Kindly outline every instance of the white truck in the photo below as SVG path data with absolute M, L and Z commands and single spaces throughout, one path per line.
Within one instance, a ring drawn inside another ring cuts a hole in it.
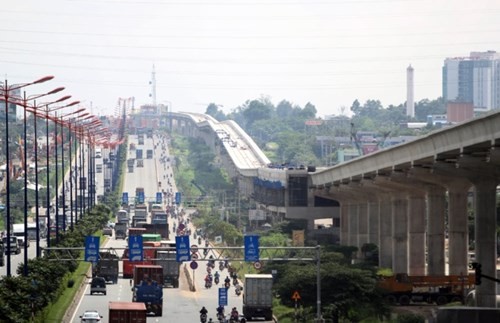
M 250 320 L 254 317 L 263 317 L 267 321 L 272 320 L 272 293 L 273 277 L 269 274 L 245 274 L 243 301 L 243 314 L 246 319 Z
M 25 242 L 25 231 L 24 224 L 22 223 L 20 224 L 13 224 L 12 227 L 12 235 L 16 237 L 19 241 L 21 246 L 24 246 L 26 242 L 26 246 L 29 247 L 30 243 L 28 238 Z
M 129 215 L 127 211 L 123 209 L 122 209 L 118 211 L 116 215 L 117 221 L 119 223 L 128 223 L 129 221 Z

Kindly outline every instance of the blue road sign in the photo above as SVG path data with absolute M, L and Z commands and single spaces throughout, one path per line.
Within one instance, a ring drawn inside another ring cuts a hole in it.
M 227 293 L 227 289 L 225 288 L 219 288 L 219 296 L 218 298 L 219 306 L 227 306 L 228 304 Z
M 175 203 L 178 205 L 182 204 L 181 203 L 181 192 L 176 192 L 175 197 Z
M 177 236 L 175 237 L 176 241 L 176 261 L 179 262 L 190 261 L 191 259 L 190 247 L 189 236 Z
M 86 236 L 85 239 L 85 261 L 95 263 L 97 263 L 99 259 L 99 245 L 100 247 L 99 241 L 99 237 L 93 236 Z
M 244 242 L 245 256 L 244 254 L 245 261 L 256 262 L 254 261 L 259 261 L 259 236 L 253 235 L 251 236 L 245 236 L 244 238 Z
M 127 206 L 129 202 L 128 193 L 129 192 L 123 192 L 122 195 L 122 204 L 127 204 Z
M 162 194 L 161 192 L 157 192 L 156 195 L 156 202 L 157 204 L 161 204 L 162 202 Z
M 138 197 L 138 202 L 139 204 L 143 204 L 145 201 L 145 197 L 144 192 L 139 192 Z
M 129 236 L 128 246 L 129 250 L 129 261 L 143 261 L 143 237 L 140 235 L 131 235 L 133 236 Z

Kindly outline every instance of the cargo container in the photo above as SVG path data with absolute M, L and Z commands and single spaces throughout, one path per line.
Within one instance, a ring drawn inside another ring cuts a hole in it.
M 143 235 L 142 233 L 143 241 L 143 242 L 147 242 L 151 241 L 155 242 L 159 242 L 163 239 L 162 238 L 160 234 L 152 233 L 144 233 Z M 159 247 L 159 244 L 158 245 Z
M 93 277 L 103 277 L 106 282 L 111 282 L 114 284 L 116 284 L 118 280 L 119 270 L 119 260 L 117 255 L 109 252 L 100 252 L 99 256 L 99 260 L 95 266 L 93 273 Z
M 136 149 L 136 159 L 143 159 L 143 150 L 141 149 Z
M 147 315 L 146 307 L 144 303 L 131 302 L 109 302 L 109 314 L 108 323 L 147 323 Z
M 146 152 L 146 158 L 148 159 L 152 159 L 153 157 L 153 151 L 152 149 L 148 149 Z
M 246 319 L 249 320 L 253 317 L 262 317 L 266 320 L 272 320 L 272 291 L 273 277 L 269 274 L 247 274 L 245 277 L 243 300 L 243 314 Z
M 138 225 L 137 226 L 145 229 L 145 233 L 160 234 L 162 240 L 166 240 L 169 239 L 168 224 L 149 224 L 144 222 L 136 224 Z
M 133 272 L 133 277 L 134 285 L 138 285 L 144 280 L 151 279 L 157 282 L 161 285 L 163 285 L 164 279 L 163 272 L 163 268 L 158 265 L 135 265 Z
M 143 250 L 143 261 L 130 261 L 128 255 L 128 248 L 124 250 L 124 253 L 122 257 L 123 267 L 123 278 L 132 278 L 134 271 L 134 267 L 138 265 L 153 265 L 154 263 L 153 259 L 157 258 L 156 257 L 157 248 L 160 246 L 160 242 L 143 242 L 144 249 Z M 130 236 L 130 229 L 134 229 L 130 227 L 129 232 Z

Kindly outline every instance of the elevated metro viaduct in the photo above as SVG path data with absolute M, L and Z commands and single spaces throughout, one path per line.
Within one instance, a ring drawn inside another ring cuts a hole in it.
M 482 266 L 483 274 L 495 277 L 497 258 L 497 235 L 496 198 L 500 172 L 500 113 L 497 112 L 471 121 L 435 132 L 414 141 L 377 152 L 327 169 L 311 172 L 307 169 L 285 169 L 269 168 L 265 159 L 260 160 L 260 165 L 243 165 L 229 145 L 225 144 L 215 120 L 207 115 L 182 113 L 171 118 L 171 125 L 185 135 L 200 137 L 217 152 L 221 163 L 238 182 L 240 191 L 253 199 L 273 215 L 291 218 L 306 218 L 310 228 L 315 218 L 329 218 L 340 219 L 340 244 L 360 246 L 366 243 L 375 243 L 379 248 L 379 266 L 391 268 L 395 272 L 417 275 L 444 275 L 446 266 L 445 240 L 448 236 L 448 258 L 449 274 L 467 274 L 469 241 L 467 208 L 470 195 L 475 215 L 475 247 L 476 259 Z M 495 307 L 496 283 L 484 279 L 477 291 L 477 305 Z M 241 136 L 254 154 L 260 151 L 249 137 Z M 260 157 L 250 155 L 241 157 L 256 160 Z
M 475 218 L 475 230 L 474 235 L 476 261 L 481 264 L 483 274 L 497 277 L 497 189 L 500 173 L 500 113 L 498 112 L 432 133 L 409 143 L 397 146 L 323 170 L 310 174 L 310 186 L 316 196 L 334 199 L 340 203 L 341 229 L 341 244 L 360 246 L 369 242 L 379 245 L 379 266 L 392 268 L 394 272 L 407 273 L 414 275 L 444 275 L 446 262 L 444 239 L 448 238 L 448 256 L 449 274 L 459 275 L 468 273 L 468 251 L 469 245 L 467 201 L 472 200 Z M 477 286 L 478 307 L 496 307 L 497 283 L 484 279 L 481 285 Z

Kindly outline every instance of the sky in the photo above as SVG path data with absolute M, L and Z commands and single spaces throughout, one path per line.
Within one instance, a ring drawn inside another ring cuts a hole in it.
M 471 51 L 500 50 L 500 1 L 495 0 L 157 0 L 4 0 L 0 12 L 0 73 L 10 84 L 27 83 L 47 75 L 56 76 L 52 81 L 26 88 L 28 95 L 42 94 L 62 85 L 66 90 L 47 99 L 47 103 L 69 94 L 96 115 L 111 115 L 122 107 L 131 110 L 133 97 L 135 107 L 153 103 L 151 82 L 154 65 L 156 84 L 156 103 L 168 105 L 171 110 L 204 113 L 209 103 L 216 103 L 226 114 L 249 100 L 268 97 L 275 105 L 284 99 L 302 107 L 309 102 L 315 105 L 319 116 L 348 114 L 353 101 L 380 100 L 384 106 L 404 103 L 406 99 L 406 68 L 411 64 L 415 70 L 415 100 L 434 99 L 442 95 L 441 68 L 446 57 L 468 56 Z

